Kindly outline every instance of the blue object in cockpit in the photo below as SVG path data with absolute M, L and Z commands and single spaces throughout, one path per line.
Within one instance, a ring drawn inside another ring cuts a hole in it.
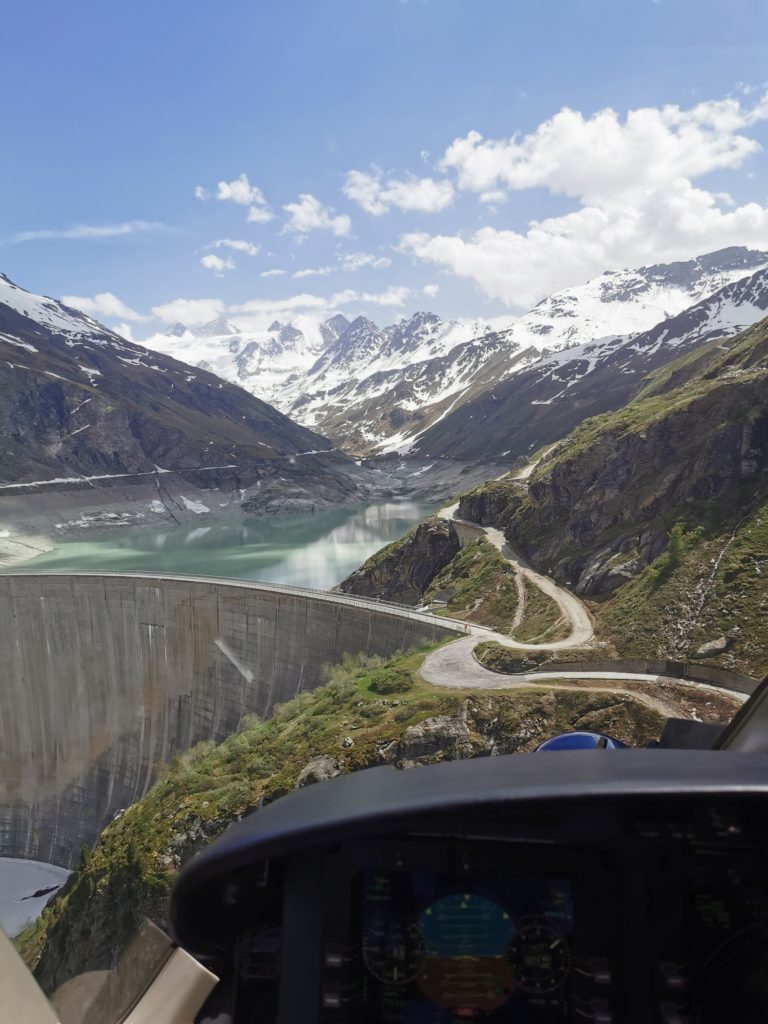
M 558 735 L 543 742 L 537 747 L 535 751 L 552 751 L 586 749 L 627 749 L 627 745 L 615 738 L 602 734 L 584 731 L 578 731 Z

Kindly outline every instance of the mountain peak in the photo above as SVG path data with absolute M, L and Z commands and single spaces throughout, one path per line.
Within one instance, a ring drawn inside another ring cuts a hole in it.
M 347 329 L 350 325 L 350 321 L 342 314 L 336 314 L 325 321 L 324 325 L 329 327 L 339 333 Z
M 213 337 L 230 335 L 234 335 L 240 333 L 236 327 L 222 315 L 194 329 L 193 333 L 199 337 Z
M 376 331 L 379 330 L 378 326 L 372 321 L 363 315 L 362 314 L 349 323 L 348 330 L 356 332 L 365 328 Z
M 177 322 L 169 327 L 163 332 L 164 336 L 171 337 L 183 337 L 187 332 L 187 328 L 183 323 Z

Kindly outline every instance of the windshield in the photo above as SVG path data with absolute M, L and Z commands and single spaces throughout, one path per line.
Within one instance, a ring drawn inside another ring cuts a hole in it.
M 237 821 L 299 789 L 360 771 L 583 748 L 619 757 L 628 750 L 763 751 L 768 602 L 768 94 L 760 40 L 768 29 L 768 8 L 757 0 L 657 0 L 514 3 L 503 0 L 231 0 L 218 4 L 38 0 L 4 16 L 0 273 L 0 922 L 65 1024 L 117 1024 L 161 975 L 174 953 L 168 900 L 181 870 Z

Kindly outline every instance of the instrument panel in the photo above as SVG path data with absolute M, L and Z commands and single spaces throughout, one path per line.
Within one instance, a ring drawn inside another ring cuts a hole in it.
M 241 1022 L 286 1022 L 299 1016 L 327 1024 L 572 1024 L 650 1021 L 660 1024 L 751 1024 L 768 1020 L 768 887 L 763 879 L 765 852 L 734 832 L 711 842 L 679 831 L 672 836 L 643 835 L 643 824 L 629 842 L 563 846 L 552 843 L 521 843 L 498 837 L 478 839 L 412 838 L 348 844 L 287 870 L 285 906 L 274 906 L 275 926 L 241 932 L 238 951 Z
M 459 1021 L 529 1024 L 554 1024 L 571 1019 L 571 1007 L 580 1001 L 588 1011 L 591 998 L 606 994 L 608 943 L 589 926 L 590 907 L 580 907 L 586 892 L 582 880 L 592 873 L 574 850 L 567 875 L 562 873 L 563 859 L 545 850 L 521 851 L 506 844 L 427 840 L 360 846 L 344 851 L 329 868 L 327 891 L 335 894 L 326 904 L 327 935 L 320 1018 L 325 1024 L 442 1024 Z
M 234 1024 L 643 1024 L 764 1024 L 768 1019 L 768 826 L 768 756 L 631 752 L 599 759 L 588 754 L 510 759 L 510 781 L 499 777 L 504 758 L 392 774 L 375 768 L 368 779 L 349 776 L 285 798 L 240 824 L 189 866 L 176 889 L 173 911 L 177 936 L 226 978 Z

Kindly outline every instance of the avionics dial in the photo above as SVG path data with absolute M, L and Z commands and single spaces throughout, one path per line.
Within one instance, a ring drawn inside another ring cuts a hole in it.
M 424 937 L 416 917 L 402 918 L 384 909 L 380 909 L 365 924 L 362 939 L 362 950 L 364 963 L 372 975 L 383 984 L 399 986 L 413 981 L 420 972 L 424 957 Z
M 545 918 L 532 917 L 521 919 L 508 947 L 507 959 L 517 985 L 525 992 L 531 995 L 543 995 L 551 993 L 562 987 L 567 980 L 571 967 L 571 956 L 567 940 Z

